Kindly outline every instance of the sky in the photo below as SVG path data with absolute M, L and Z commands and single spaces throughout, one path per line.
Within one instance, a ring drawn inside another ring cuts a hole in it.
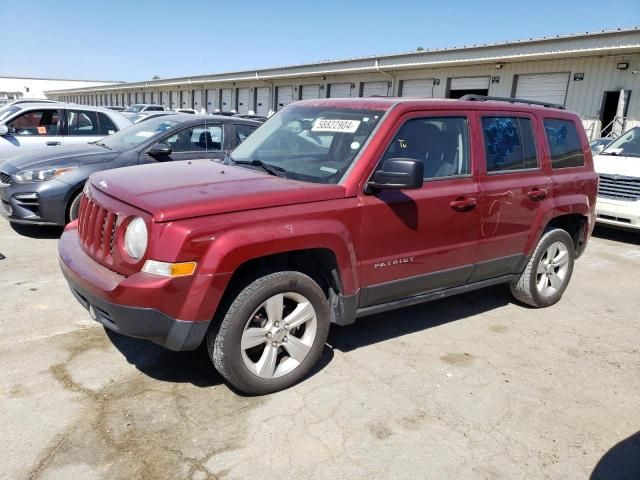
M 421 0 L 363 1 L 359 0 L 271 1 L 237 0 L 164 2 L 141 0 L 95 2 L 14 0 L 0 0 L 0 30 L 3 36 L 0 51 L 0 75 L 99 80 L 144 81 L 158 75 L 163 78 L 278 66 L 325 60 L 411 51 L 420 47 L 428 49 L 514 40 L 551 35 L 640 26 L 640 0 L 616 0 L 614 9 L 604 0 L 510 0 L 466 0 L 461 2 Z

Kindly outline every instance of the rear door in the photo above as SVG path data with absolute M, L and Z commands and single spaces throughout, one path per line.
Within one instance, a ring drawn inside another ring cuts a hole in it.
M 477 267 L 471 280 L 479 280 L 519 272 L 524 268 L 533 226 L 537 224 L 537 217 L 544 214 L 541 205 L 552 197 L 552 183 L 543 160 L 542 150 L 536 139 L 535 132 L 539 130 L 538 119 L 526 112 L 483 112 L 476 112 L 481 132 L 483 161 L 480 166 L 481 201 L 479 206 L 482 220 L 476 259 Z
M 86 143 L 99 140 L 108 134 L 102 134 L 98 117 L 98 112 L 86 110 L 75 110 L 67 109 L 65 127 L 63 138 L 63 142 L 65 145 Z
M 0 137 L 0 154 L 4 158 L 13 154 L 17 154 L 23 151 L 51 146 L 57 146 L 62 144 L 63 110 L 52 108 L 40 108 L 21 112 L 15 117 L 5 123 L 11 132 L 7 135 Z

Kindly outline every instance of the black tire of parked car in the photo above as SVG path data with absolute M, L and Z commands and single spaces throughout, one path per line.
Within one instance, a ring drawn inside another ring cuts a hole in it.
M 209 355 L 216 369 L 233 386 L 244 393 L 261 395 L 278 391 L 289 387 L 301 381 L 320 358 L 328 335 L 330 320 L 330 307 L 324 292 L 318 284 L 308 276 L 297 271 L 280 271 L 264 275 L 244 287 L 231 303 L 224 313 L 218 329 L 213 329 L 208 332 L 206 342 Z M 257 376 L 247 368 L 242 358 L 241 339 L 246 324 L 263 302 L 277 294 L 286 292 L 295 292 L 307 298 L 315 310 L 317 322 L 316 336 L 306 357 L 294 370 L 278 378 L 265 379 Z
M 82 190 L 76 194 L 69 205 L 67 215 L 67 223 L 77 219 L 82 195 Z
M 575 248 L 573 240 L 566 230 L 556 228 L 546 230 L 538 243 L 534 252 L 521 276 L 511 284 L 511 292 L 515 298 L 521 302 L 537 308 L 541 308 L 550 306 L 558 302 L 569 284 L 573 271 L 575 256 Z M 555 242 L 561 242 L 567 248 L 568 254 L 568 269 L 561 286 L 553 295 L 545 296 L 540 293 L 537 287 L 538 276 L 538 267 L 544 256 L 548 248 Z

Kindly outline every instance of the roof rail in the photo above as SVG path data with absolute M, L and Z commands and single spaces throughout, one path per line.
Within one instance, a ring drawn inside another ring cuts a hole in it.
M 523 99 L 503 97 L 486 96 L 482 95 L 474 94 L 468 94 L 461 97 L 460 100 L 475 101 L 500 101 L 512 103 L 520 103 L 534 105 L 544 106 L 544 107 L 560 109 L 564 110 L 565 108 L 563 105 L 546 102 L 535 101 Z

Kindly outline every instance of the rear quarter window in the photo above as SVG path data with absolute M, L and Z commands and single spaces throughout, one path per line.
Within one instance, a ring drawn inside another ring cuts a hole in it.
M 487 173 L 511 172 L 521 170 L 537 169 L 539 165 L 533 131 L 530 119 L 522 117 L 492 116 L 482 117 L 482 126 L 484 139 Z
M 552 168 L 556 169 L 561 168 L 578 167 L 583 166 L 585 161 L 578 131 L 574 122 L 569 120 L 551 119 L 544 119 L 544 123 L 545 133 L 550 152 Z

